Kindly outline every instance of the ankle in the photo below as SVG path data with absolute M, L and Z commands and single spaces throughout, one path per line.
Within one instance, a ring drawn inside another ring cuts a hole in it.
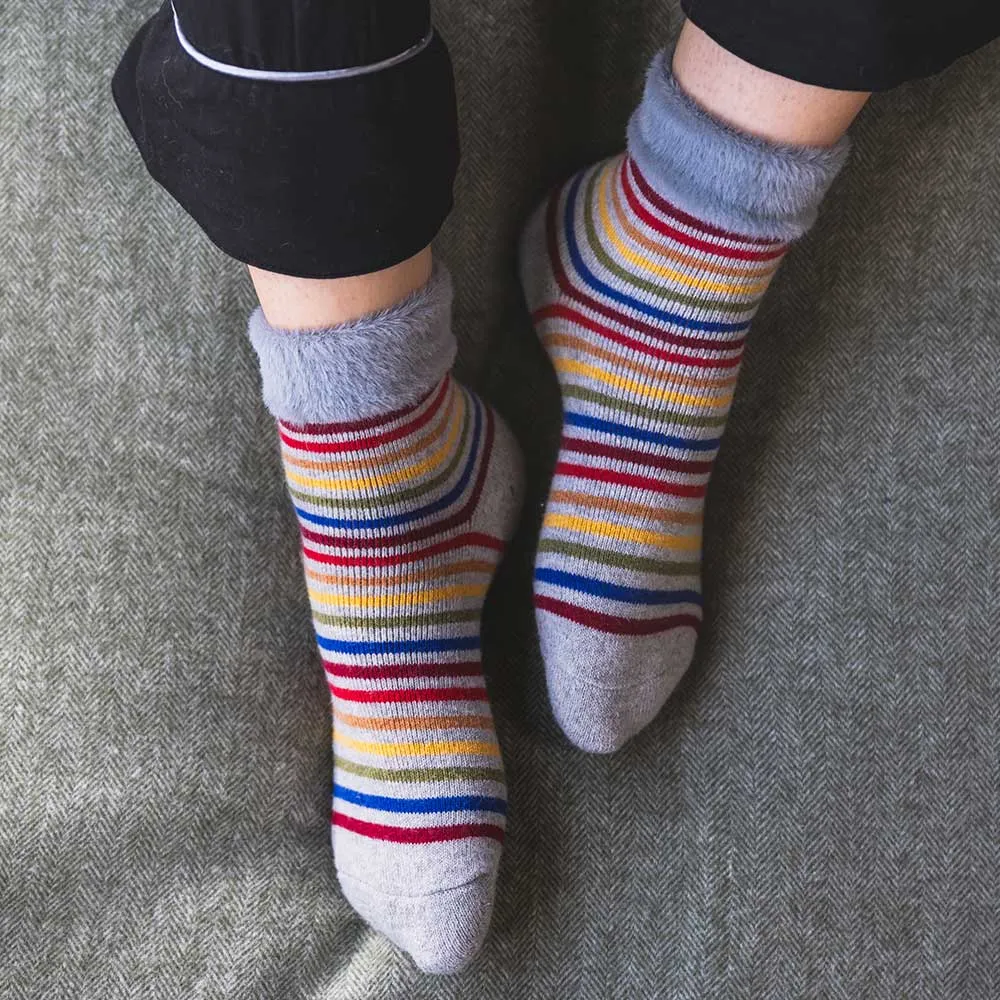
M 280 274 L 247 266 L 265 317 L 272 326 L 287 330 L 305 331 L 327 329 L 387 309 L 400 302 L 428 283 L 432 272 L 432 254 L 429 246 L 413 257 L 380 271 L 356 276 L 330 279 L 309 279 Z

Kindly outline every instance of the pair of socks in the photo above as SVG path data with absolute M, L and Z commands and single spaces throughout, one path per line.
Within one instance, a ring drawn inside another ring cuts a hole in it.
M 428 285 L 390 310 L 327 331 L 275 330 L 257 309 L 248 331 L 260 359 L 265 402 L 277 419 L 288 489 L 300 524 L 304 568 L 321 658 L 332 697 L 334 765 L 331 829 L 336 868 L 343 892 L 358 912 L 430 972 L 457 972 L 476 954 L 488 927 L 505 824 L 506 795 L 501 758 L 480 663 L 479 617 L 493 573 L 518 519 L 523 478 L 517 444 L 492 409 L 448 374 L 455 355 L 449 276 L 438 264 Z M 642 102 L 630 122 L 627 153 L 587 169 L 553 192 L 525 227 L 519 265 L 527 304 L 560 381 L 564 410 L 563 435 L 540 536 L 534 579 L 536 617 L 553 712 L 569 739 L 585 751 L 613 752 L 656 716 L 690 662 L 701 622 L 701 528 L 705 493 L 730 408 L 751 319 L 788 245 L 806 231 L 846 155 L 846 142 L 830 149 L 779 146 L 733 131 L 702 111 L 677 88 L 666 51 L 653 60 Z

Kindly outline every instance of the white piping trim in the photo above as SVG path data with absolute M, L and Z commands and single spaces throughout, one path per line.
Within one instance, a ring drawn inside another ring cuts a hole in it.
M 246 68 L 217 61 L 196 49 L 183 33 L 176 10 L 171 3 L 177 40 L 190 57 L 208 69 L 230 76 L 257 81 L 280 82 L 314 82 L 340 80 L 374 73 L 391 68 L 416 56 L 428 46 L 434 37 L 434 30 L 432 26 L 423 39 L 400 54 L 372 64 L 321 71 L 277 71 Z

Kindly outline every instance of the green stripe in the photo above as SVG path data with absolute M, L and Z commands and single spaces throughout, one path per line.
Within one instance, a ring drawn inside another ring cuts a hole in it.
M 656 409 L 625 400 L 620 400 L 602 393 L 573 384 L 562 384 L 562 395 L 604 406 L 636 416 L 667 424 L 701 427 L 725 427 L 729 413 L 716 417 L 702 417 L 671 411 L 667 409 Z
M 379 493 L 377 499 L 380 507 L 410 501 L 432 492 L 452 476 L 460 460 L 466 453 L 466 448 L 471 426 L 472 407 L 467 405 L 458 447 L 445 469 L 434 477 L 426 481 L 419 481 L 417 485 L 402 490 L 396 493 L 385 494 Z M 288 487 L 290 495 L 294 498 L 322 508 L 340 509 L 345 508 L 364 509 L 372 507 L 373 497 L 369 495 L 354 497 L 320 496 L 294 488 L 289 480 Z
M 419 614 L 413 613 L 392 617 L 386 617 L 379 614 L 368 616 L 339 616 L 316 613 L 312 614 L 314 621 L 324 625 L 345 628 L 359 628 L 382 629 L 448 625 L 461 622 L 479 621 L 480 609 L 469 609 L 454 611 Z
M 676 562 L 633 556 L 583 545 L 543 537 L 536 548 L 539 553 L 553 553 L 616 567 L 665 576 L 699 576 L 701 567 L 700 562 Z
M 453 767 L 406 769 L 389 769 L 367 766 L 336 756 L 335 761 L 336 766 L 344 771 L 363 777 L 379 780 L 409 782 L 433 782 L 465 779 L 504 782 L 504 770 L 481 767 Z
M 737 304 L 710 298 L 704 298 L 668 290 L 664 285 L 643 279 L 631 273 L 613 261 L 603 247 L 597 235 L 593 213 L 597 175 L 594 171 L 588 184 L 585 200 L 585 225 L 590 246 L 593 252 L 602 265 L 626 283 L 645 292 L 694 308 L 707 309 L 715 313 L 737 315 L 750 313 L 759 306 L 762 296 Z

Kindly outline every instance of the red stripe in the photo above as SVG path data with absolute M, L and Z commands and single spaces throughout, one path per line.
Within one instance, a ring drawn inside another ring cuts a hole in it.
M 787 248 L 781 244 L 775 249 L 764 251 L 758 251 L 722 246 L 703 240 L 685 233 L 660 220 L 640 202 L 629 180 L 627 171 L 622 171 L 620 175 L 623 189 L 630 206 L 640 219 L 657 232 L 681 244 L 714 256 L 745 261 L 762 262 L 779 259 L 785 254 Z
M 576 288 L 569 280 L 559 252 L 557 230 L 558 195 L 553 195 L 549 202 L 547 222 L 547 239 L 550 262 L 558 284 L 564 293 L 600 315 L 663 342 L 690 349 L 714 351 L 734 351 L 742 348 L 745 341 L 745 336 L 724 341 L 715 338 L 684 335 L 624 313 Z
M 280 425 L 295 432 L 309 434 L 344 434 L 373 429 L 388 424 L 409 414 L 414 413 L 425 404 L 435 391 L 433 387 L 414 404 L 387 413 L 358 421 L 334 423 L 295 423 L 287 421 L 279 421 Z
M 653 478 L 601 469 L 594 467 L 562 462 L 558 462 L 555 467 L 554 475 L 625 486 L 648 491 L 685 498 L 699 498 L 705 496 L 706 484 L 693 485 L 666 483 Z
M 284 443 L 300 451 L 329 454 L 350 452 L 362 450 L 394 441 L 412 434 L 428 423 L 441 406 L 450 385 L 450 376 L 445 376 L 438 391 L 430 406 L 413 420 L 391 431 L 345 442 L 300 441 L 285 433 L 284 428 L 295 429 L 290 425 L 279 422 L 279 436 Z M 306 425 L 320 427 L 324 425 Z M 315 433 L 324 433 L 321 429 Z
M 739 366 L 742 356 L 742 350 L 736 356 L 721 359 L 692 356 L 658 349 L 604 325 L 576 310 L 564 305 L 555 304 L 538 308 L 532 314 L 532 318 L 535 323 L 551 318 L 563 318 L 592 331 L 609 340 L 653 358 L 690 367 L 711 368 L 733 368 Z M 728 342 L 723 349 L 728 352 L 734 349 L 733 344 Z
M 327 674 L 334 677 L 347 678 L 378 679 L 427 678 L 478 676 L 482 671 L 482 664 L 478 662 L 395 664 L 380 666 L 359 666 L 351 664 L 323 661 Z
M 334 555 L 303 547 L 303 554 L 310 560 L 330 565 L 372 568 L 394 566 L 421 561 L 432 556 L 462 548 L 484 548 L 503 553 L 506 544 L 501 540 L 482 533 L 470 532 L 414 551 L 385 556 L 346 556 Z
M 495 430 L 493 412 L 488 406 L 484 406 L 486 414 L 486 433 L 481 452 L 480 466 L 472 493 L 464 506 L 445 519 L 405 533 L 365 538 L 326 535 L 300 526 L 301 535 L 309 541 L 335 548 L 352 549 L 393 548 L 441 534 L 467 522 L 474 513 L 480 498 L 490 460 Z
M 649 635 L 683 627 L 689 627 L 696 631 L 700 631 L 701 621 L 695 615 L 684 614 L 652 619 L 628 619 L 592 611 L 543 595 L 536 594 L 533 601 L 536 609 L 546 611 L 602 632 L 626 635 Z
M 329 683 L 330 691 L 334 697 L 347 701 L 369 703 L 439 702 L 456 701 L 488 701 L 485 687 L 458 687 L 380 690 L 358 690 L 339 687 Z
M 635 449 L 605 444 L 595 441 L 564 435 L 561 442 L 561 450 L 568 452 L 608 458 L 618 461 L 628 462 L 648 467 L 694 475 L 711 473 L 714 462 L 710 461 L 685 460 L 655 455 Z
M 333 810 L 331 814 L 331 823 L 359 835 L 374 839 L 399 843 L 434 843 L 467 838 L 482 837 L 490 838 L 502 843 L 504 838 L 504 828 L 491 824 L 473 823 L 434 827 L 406 828 L 369 823 Z
M 645 178 L 635 160 L 629 157 L 627 163 L 635 177 L 638 186 L 648 201 L 660 212 L 673 218 L 682 224 L 699 230 L 707 235 L 742 242 L 746 244 L 773 247 L 783 243 L 779 239 L 752 237 L 728 231 L 709 224 L 679 209 L 656 192 Z M 624 173 L 626 166 L 624 161 L 621 168 Z

